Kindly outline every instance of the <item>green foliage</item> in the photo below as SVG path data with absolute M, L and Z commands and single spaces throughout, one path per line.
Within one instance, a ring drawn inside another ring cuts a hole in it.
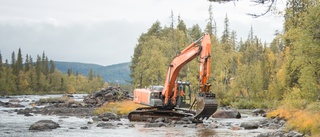
M 69 93 L 78 93 L 76 92 L 87 93 L 92 92 L 102 87 L 103 83 L 103 78 L 99 75 L 93 76 L 91 80 L 81 75 L 75 76 L 72 75 L 68 76 L 64 74 L 60 71 L 55 68 L 55 64 L 51 59 L 49 64 L 49 61 L 43 52 L 42 58 L 38 55 L 35 64 L 32 60 L 31 56 L 26 55 L 26 61 L 23 66 L 22 58 L 21 49 L 19 49 L 17 60 L 15 60 L 15 55 L 13 51 L 12 58 L 13 60 L 11 65 L 4 65 L 0 66 L 0 94 L 3 95 L 31 94 L 46 94 Z
M 252 109 L 257 108 L 257 106 L 254 101 L 244 100 L 246 99 L 240 99 L 239 101 L 235 102 L 234 102 L 230 105 L 236 108 L 243 109 Z

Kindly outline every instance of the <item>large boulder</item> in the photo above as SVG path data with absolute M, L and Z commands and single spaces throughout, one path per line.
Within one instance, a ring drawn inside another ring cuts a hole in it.
M 102 127 L 104 129 L 112 129 L 116 128 L 116 125 L 112 123 L 100 123 L 96 126 L 98 127 Z
M 260 109 L 256 109 L 252 110 L 253 115 L 259 116 L 257 115 L 259 115 L 263 116 L 266 112 L 264 110 Z
M 30 126 L 29 129 L 29 130 L 44 131 L 55 129 L 59 127 L 60 127 L 59 124 L 51 120 L 41 120 L 39 121 L 38 121 Z
M 119 118 L 117 114 L 110 112 L 105 112 L 107 113 L 100 114 L 99 117 L 99 118 L 103 119 L 102 118 L 113 120 L 119 120 Z
M 211 116 L 214 118 L 239 118 L 237 119 L 241 118 L 241 115 L 238 111 L 234 110 L 221 110 L 216 112 Z
M 245 129 L 257 129 L 259 127 L 259 123 L 257 122 L 252 122 L 248 121 L 250 122 L 244 122 L 240 124 L 240 127 L 243 127 Z
M 144 128 L 148 128 L 157 127 L 166 127 L 166 124 L 162 122 L 157 122 L 159 123 L 146 123 L 144 126 Z

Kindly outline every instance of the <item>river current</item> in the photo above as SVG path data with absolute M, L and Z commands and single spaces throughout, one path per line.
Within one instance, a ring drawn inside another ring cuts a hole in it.
M 134 137 L 193 137 L 204 136 L 202 137 L 211 136 L 224 136 L 245 137 L 256 136 L 261 133 L 270 132 L 270 130 L 260 128 L 251 130 L 233 130 L 227 127 L 231 125 L 239 126 L 241 122 L 250 121 L 254 121 L 258 122 L 266 118 L 263 117 L 255 117 L 250 115 L 251 110 L 240 110 L 242 117 L 241 119 L 215 119 L 211 118 L 204 122 L 205 124 L 219 122 L 220 128 L 201 127 L 203 128 L 195 127 L 176 126 L 174 127 L 160 127 L 144 128 L 145 123 L 139 122 L 131 122 L 126 119 L 121 119 L 117 127 L 110 129 L 104 129 L 96 125 L 100 122 L 93 122 L 93 124 L 88 124 L 89 121 L 92 121 L 92 117 L 64 117 L 52 115 L 31 114 L 35 116 L 31 116 L 18 115 L 14 110 L 19 108 L 10 108 L 0 107 L 0 136 L 3 137 L 99 137 L 103 136 L 110 137 L 127 137 L 125 136 Z M 21 101 L 20 104 L 30 108 L 31 107 L 30 103 L 38 100 L 41 98 L 60 97 L 63 95 L 22 95 L 20 96 L 10 96 L 10 98 L 4 97 L 0 98 L 0 101 L 5 102 L 15 99 Z M 42 132 L 29 131 L 30 125 L 40 120 L 52 120 L 58 123 L 61 127 L 50 131 L 40 131 Z M 81 101 L 84 95 L 80 94 L 74 94 L 75 100 Z M 81 127 L 88 127 L 88 129 L 81 129 Z

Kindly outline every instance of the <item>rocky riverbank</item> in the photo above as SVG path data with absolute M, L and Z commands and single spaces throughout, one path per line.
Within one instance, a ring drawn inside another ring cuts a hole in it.
M 65 100 L 63 101 L 52 100 L 45 103 L 39 100 L 35 101 L 26 101 L 22 99 L 15 99 L 15 101 L 0 102 L 0 106 L 4 108 L 13 108 L 2 110 L 2 111 L 10 115 L 16 113 L 18 117 L 30 117 L 30 119 L 37 119 L 37 117 L 45 116 L 56 117 L 59 119 L 51 121 L 48 125 L 50 130 L 54 124 L 57 129 L 53 128 L 51 132 L 55 132 L 55 130 L 61 130 L 66 128 L 70 130 L 75 130 L 79 132 L 83 132 L 81 130 L 99 130 L 108 129 L 121 130 L 125 131 L 127 130 L 153 134 L 160 136 L 163 135 L 163 131 L 170 130 L 174 134 L 181 135 L 172 130 L 177 130 L 188 133 L 192 136 L 250 136 L 265 137 L 269 136 L 292 137 L 299 137 L 304 135 L 294 131 L 286 132 L 284 129 L 286 121 L 280 118 L 276 117 L 269 119 L 265 117 L 266 112 L 260 109 L 252 110 L 242 110 L 230 109 L 224 110 L 220 109 L 210 118 L 202 122 L 204 123 L 193 123 L 191 118 L 184 118 L 177 121 L 164 118 L 161 118 L 142 123 L 143 122 L 129 122 L 125 115 L 120 116 L 114 113 L 108 112 L 98 115 L 94 115 L 93 110 L 98 106 L 112 100 L 114 101 L 113 97 L 110 98 L 110 95 L 105 94 L 93 95 L 88 95 L 83 97 L 82 101 L 75 101 L 74 96 L 62 96 Z M 66 127 L 63 122 L 67 119 L 72 119 L 72 117 L 77 117 L 86 121 L 85 124 L 73 124 L 73 126 Z M 38 121 L 46 121 L 51 119 L 39 119 L 39 120 L 31 122 L 28 127 L 33 130 L 38 130 L 35 128 L 30 127 L 38 127 L 33 125 L 39 125 Z M 84 98 L 89 98 L 91 103 L 86 103 Z M 47 127 L 37 126 L 41 129 L 47 129 Z M 26 108 L 21 107 L 28 102 L 29 104 L 24 107 Z M 140 136 L 139 133 L 132 135 L 135 136 Z M 46 124 L 39 124 L 41 125 L 46 126 Z M 99 96 L 99 100 L 95 99 Z M 151 133 L 148 131 L 156 131 Z

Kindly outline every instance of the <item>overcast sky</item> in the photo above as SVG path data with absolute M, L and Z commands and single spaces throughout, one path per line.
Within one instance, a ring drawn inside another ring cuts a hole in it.
M 179 14 L 186 24 L 188 28 L 195 24 L 199 24 L 203 30 L 209 17 L 208 9 L 210 4 L 207 0 L 0 0 L 0 50 L 4 62 L 6 58 L 10 61 L 13 50 L 17 54 L 19 47 L 22 51 L 23 61 L 28 53 L 35 60 L 37 55 L 41 55 L 44 51 L 50 60 L 59 61 L 77 62 L 104 65 L 109 65 L 126 62 L 130 62 L 139 36 L 150 28 L 152 24 L 159 20 L 162 26 L 170 26 L 171 22 L 170 15 L 172 10 L 174 14 L 175 22 L 177 26 L 177 17 Z M 252 18 L 245 13 L 260 13 L 267 8 L 259 6 L 255 6 L 247 0 L 240 0 L 236 2 L 231 2 L 224 4 L 212 3 L 213 15 L 218 27 L 218 35 L 220 38 L 223 28 L 223 22 L 227 13 L 229 21 L 230 29 L 236 31 L 238 38 L 246 39 L 252 25 L 255 34 L 264 42 L 270 43 L 274 37 L 275 30 L 282 31 L 283 18 L 274 14 L 269 14 L 259 18 Z M 285 1 L 277 0 L 277 8 L 280 10 L 285 6 Z

